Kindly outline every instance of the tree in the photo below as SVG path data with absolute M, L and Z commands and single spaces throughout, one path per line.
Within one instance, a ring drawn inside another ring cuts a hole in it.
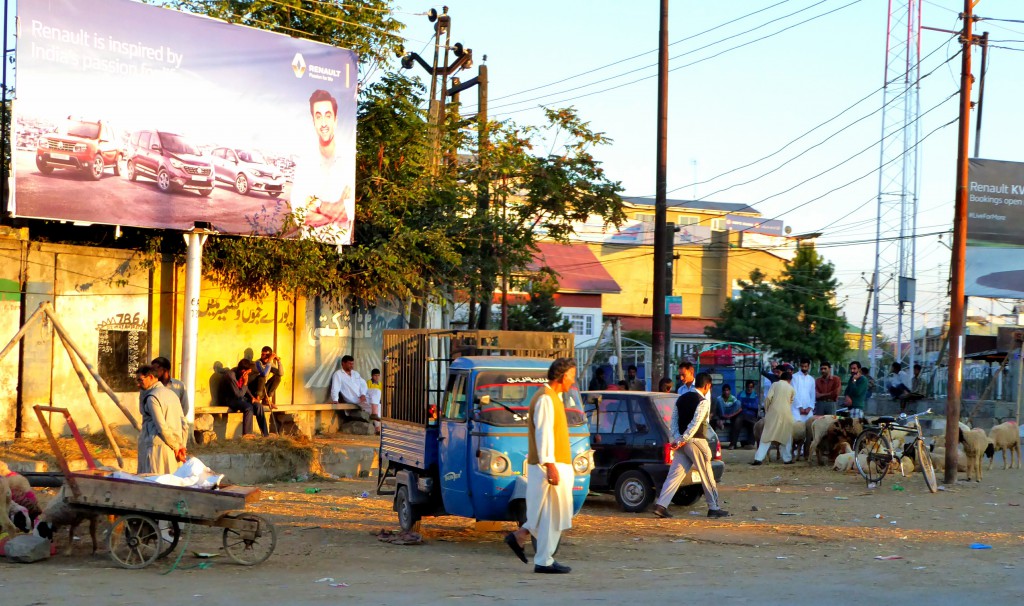
M 491 147 L 478 151 L 478 160 L 467 167 L 468 177 L 479 177 L 478 171 L 484 170 L 488 173 L 483 180 L 489 182 L 490 207 L 477 215 L 473 224 L 481 236 L 476 252 L 467 251 L 470 268 L 481 277 L 471 281 L 480 288 L 474 295 L 482 301 L 489 300 L 497 277 L 511 278 L 513 272 L 528 265 L 540 237 L 566 243 L 573 233 L 576 224 L 592 216 L 600 216 L 606 224 L 619 225 L 626 219 L 619 194 L 622 190 L 620 183 L 610 180 L 592 153 L 593 147 L 610 144 L 611 140 L 582 120 L 574 109 L 545 109 L 547 123 L 540 127 L 519 126 L 509 121 L 489 125 Z M 560 153 L 551 152 L 544 156 L 533 156 L 534 147 L 546 142 L 551 150 L 560 149 Z M 484 305 L 480 319 L 481 328 L 488 324 L 489 306 Z M 468 182 L 475 183 L 479 179 L 467 178 Z
M 525 304 L 508 307 L 509 316 L 508 325 L 510 330 L 558 332 L 568 332 L 572 326 L 571 322 L 562 316 L 560 307 L 555 304 L 554 295 L 558 289 L 558 283 L 554 271 L 545 267 L 528 283 L 529 299 Z
M 828 263 L 810 246 L 800 246 L 794 259 L 786 264 L 778 281 L 774 284 L 767 282 L 763 273 L 756 269 L 750 274 L 751 282 L 740 282 L 742 290 L 738 298 L 726 302 L 719 320 L 705 331 L 708 336 L 722 340 L 762 344 L 787 360 L 811 359 L 836 361 L 842 358 L 848 348 L 844 336 L 846 322 L 834 302 L 837 283 L 834 277 L 834 266 Z
M 377 68 L 385 65 L 400 52 L 402 39 L 399 33 L 404 26 L 393 17 L 391 2 L 387 0 L 347 0 L 338 3 L 305 0 L 167 0 L 158 2 L 147 0 L 169 7 L 259 29 L 267 29 L 320 42 L 354 51 L 358 54 L 363 73 L 371 73 Z

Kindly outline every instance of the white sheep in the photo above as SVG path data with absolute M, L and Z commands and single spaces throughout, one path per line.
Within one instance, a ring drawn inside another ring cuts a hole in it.
M 901 473 L 903 477 L 909 477 L 915 470 L 915 465 L 913 459 L 904 455 L 901 459 Z
M 1018 425 L 1013 421 L 1007 421 L 992 428 L 989 433 L 989 437 L 993 444 L 993 449 L 1001 452 L 1004 463 L 1004 470 L 1008 468 L 1013 469 L 1014 454 L 1016 456 L 1017 469 L 1021 469 L 1021 456 L 1019 430 Z M 994 455 L 990 460 L 988 469 L 991 469 L 994 462 Z M 1009 461 L 1007 458 L 1007 452 L 1009 452 Z
M 976 482 L 980 482 L 983 477 L 981 469 L 981 461 L 983 456 L 994 456 L 994 447 L 983 429 L 977 428 L 965 432 L 961 430 L 960 437 L 960 442 L 964 445 L 964 450 L 967 460 L 967 481 L 971 480 L 972 471 L 976 472 L 974 478 Z
M 833 469 L 840 472 L 847 472 L 851 470 L 855 459 L 854 452 L 848 443 L 844 443 L 844 447 L 843 452 L 836 457 Z

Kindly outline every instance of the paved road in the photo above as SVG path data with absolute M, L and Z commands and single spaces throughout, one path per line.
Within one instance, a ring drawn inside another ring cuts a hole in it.
M 196 221 L 208 221 L 221 233 L 244 234 L 264 234 L 273 232 L 288 211 L 287 199 L 290 186 L 286 186 L 284 197 L 274 199 L 265 194 L 238 195 L 229 184 L 219 183 L 208 198 L 191 191 L 162 193 L 153 181 L 143 178 L 131 183 L 124 175 L 116 177 L 109 168 L 100 181 L 92 181 L 85 175 L 72 170 L 56 170 L 49 175 L 42 175 L 35 166 L 33 150 L 17 150 L 15 154 L 17 215 L 29 217 L 53 218 L 105 224 L 189 230 Z

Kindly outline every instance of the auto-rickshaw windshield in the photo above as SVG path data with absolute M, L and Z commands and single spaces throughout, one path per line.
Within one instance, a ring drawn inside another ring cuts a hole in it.
M 481 371 L 476 378 L 473 399 L 476 419 L 487 424 L 506 426 L 521 426 L 526 424 L 530 403 L 535 393 L 547 383 L 547 372 Z M 572 390 L 562 395 L 568 425 L 573 426 L 583 425 L 586 421 L 581 398 L 577 389 L 574 385 Z M 486 395 L 488 401 L 484 403 Z

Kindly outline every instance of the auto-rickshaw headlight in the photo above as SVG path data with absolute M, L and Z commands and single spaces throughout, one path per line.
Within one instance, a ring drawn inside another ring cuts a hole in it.
M 593 450 L 588 450 L 576 456 L 573 460 L 573 464 L 574 472 L 578 475 L 584 475 L 589 473 L 593 468 Z
M 477 454 L 478 469 L 482 473 L 499 476 L 511 475 L 511 463 L 508 457 L 503 453 L 493 450 L 485 448 L 480 448 Z

